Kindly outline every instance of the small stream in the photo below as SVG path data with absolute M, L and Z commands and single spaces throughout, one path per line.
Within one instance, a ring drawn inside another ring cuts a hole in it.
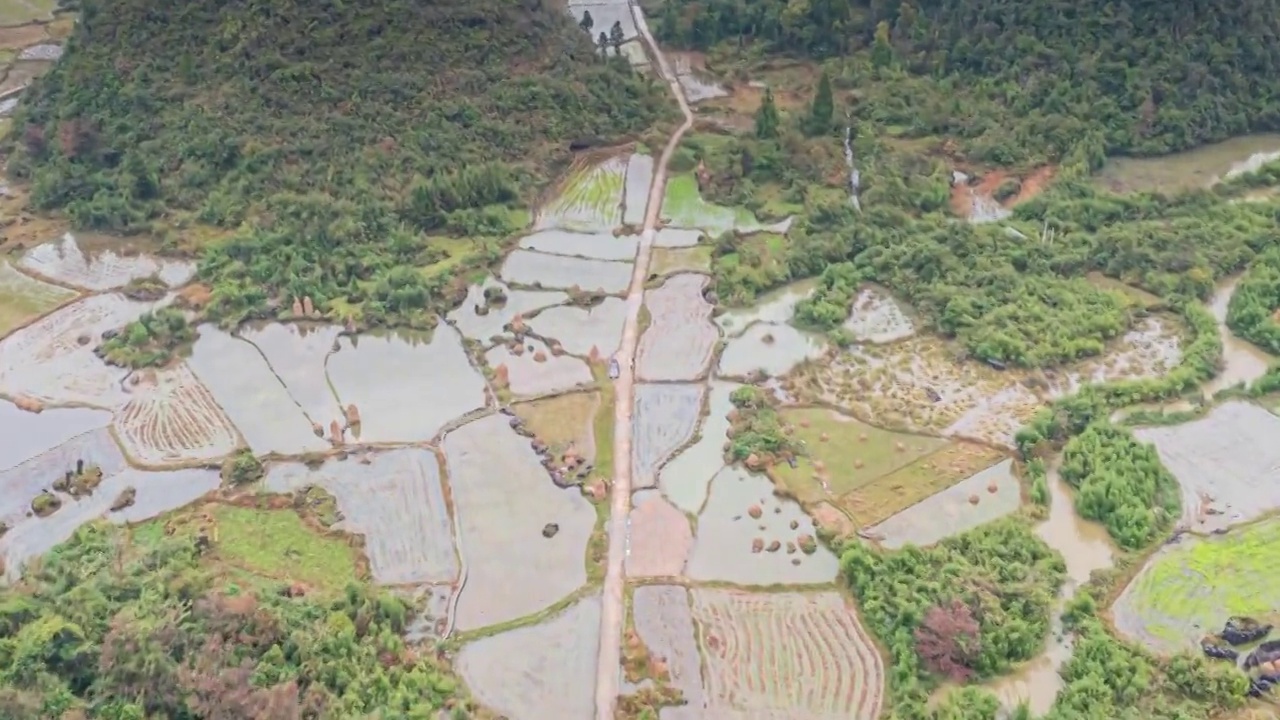
M 847 125 L 844 140 L 844 152 L 847 165 L 849 169 L 850 177 L 850 194 L 851 202 L 857 211 L 861 212 L 859 196 L 860 188 L 860 173 L 854 164 L 854 156 L 851 141 L 852 143 L 851 125 Z
M 1204 394 L 1211 397 L 1218 392 L 1242 382 L 1250 382 L 1262 376 L 1275 359 L 1252 344 L 1236 337 L 1225 324 L 1229 302 L 1242 276 L 1238 275 L 1226 279 L 1220 283 L 1209 303 L 1209 310 L 1217 322 L 1223 346 L 1223 366 L 1219 375 L 1207 383 L 1204 388 Z
M 1063 684 L 1059 671 L 1072 654 L 1072 638 L 1062 630 L 1061 612 L 1080 586 L 1088 581 L 1093 571 L 1111 566 L 1115 548 L 1105 528 L 1095 523 L 1081 519 L 1075 511 L 1071 491 L 1058 472 L 1060 459 L 1055 459 L 1048 470 L 1051 501 L 1049 516 L 1035 527 L 1036 534 L 1062 555 L 1066 563 L 1067 575 L 1059 597 L 1052 610 L 1052 627 L 1045 651 L 1013 672 L 990 683 L 986 687 L 998 696 L 1004 709 L 1009 710 L 1024 702 L 1028 704 L 1033 714 L 1038 716 L 1048 712 Z

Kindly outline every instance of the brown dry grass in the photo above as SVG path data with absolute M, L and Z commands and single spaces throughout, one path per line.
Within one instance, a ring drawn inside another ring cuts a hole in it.
M 1005 453 L 984 445 L 968 442 L 953 442 L 947 446 L 849 493 L 839 500 L 842 507 L 851 514 L 861 526 L 873 525 L 965 479 L 1005 458 Z
M 13 27 L 0 27 L 0 50 L 17 50 L 39 43 L 47 37 L 45 25 L 41 24 L 29 24 Z
M 684 271 L 709 272 L 711 263 L 711 246 L 707 245 L 688 248 L 653 248 L 649 274 L 660 276 Z
M 593 427 L 593 419 L 600 403 L 599 393 L 594 392 L 577 392 L 513 405 L 512 410 L 540 440 L 546 443 L 558 457 L 572 444 L 576 451 L 588 463 L 593 462 L 596 454 Z

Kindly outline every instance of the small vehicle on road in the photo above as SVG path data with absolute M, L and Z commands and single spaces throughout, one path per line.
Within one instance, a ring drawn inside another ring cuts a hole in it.
M 620 375 L 620 366 L 618 360 L 615 358 L 611 358 L 608 369 L 608 375 L 610 379 L 617 379 Z

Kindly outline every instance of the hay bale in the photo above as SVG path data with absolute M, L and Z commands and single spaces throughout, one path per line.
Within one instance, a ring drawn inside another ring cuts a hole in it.
M 971 494 L 968 498 L 969 504 L 974 505 L 979 504 L 980 500 L 979 496 L 976 494 Z
M 760 505 L 753 505 L 748 508 L 747 512 L 750 517 L 754 519 L 758 519 L 763 515 L 763 511 Z
M 534 362 L 542 363 L 547 360 L 547 354 L 540 350 L 536 352 L 532 355 Z
M 764 548 L 764 542 L 762 538 L 754 538 L 752 543 L 751 553 L 756 554 L 761 553 Z

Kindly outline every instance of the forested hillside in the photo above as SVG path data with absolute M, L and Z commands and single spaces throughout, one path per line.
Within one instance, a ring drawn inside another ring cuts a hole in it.
M 433 310 L 459 296 L 461 271 L 493 259 L 498 249 L 473 241 L 484 236 L 503 238 L 526 223 L 525 209 L 569 161 L 570 149 L 633 137 L 654 124 L 666 101 L 655 83 L 632 72 L 624 58 L 603 59 L 568 15 L 537 0 L 346 1 L 210 0 L 169 4 L 143 0 L 87 0 L 63 60 L 29 92 L 7 141 L 10 175 L 30 181 L 34 209 L 64 211 L 76 228 L 170 233 L 197 223 L 237 230 L 229 239 L 205 248 L 200 278 L 214 290 L 207 316 L 233 324 L 247 317 L 262 317 L 300 297 L 311 297 L 322 313 L 341 321 L 430 326 Z M 427 235 L 465 235 L 468 243 L 449 245 Z
M 667 43 L 704 50 L 722 41 L 762 44 L 769 52 L 826 59 L 841 58 L 836 83 L 856 90 L 855 118 L 895 126 L 910 135 L 950 135 L 960 139 L 975 160 L 1005 164 L 1061 157 L 1076 149 L 1076 157 L 1096 166 L 1107 153 L 1156 154 L 1184 148 L 1252 130 L 1280 128 L 1280 1 L 1258 0 L 1227 4 L 1198 0 L 1172 4 L 1154 1 L 986 0 L 815 0 L 803 3 L 768 0 L 744 3 L 733 0 L 669 0 L 662 5 L 654 28 Z M 868 87 L 873 77 L 894 80 L 877 88 Z

